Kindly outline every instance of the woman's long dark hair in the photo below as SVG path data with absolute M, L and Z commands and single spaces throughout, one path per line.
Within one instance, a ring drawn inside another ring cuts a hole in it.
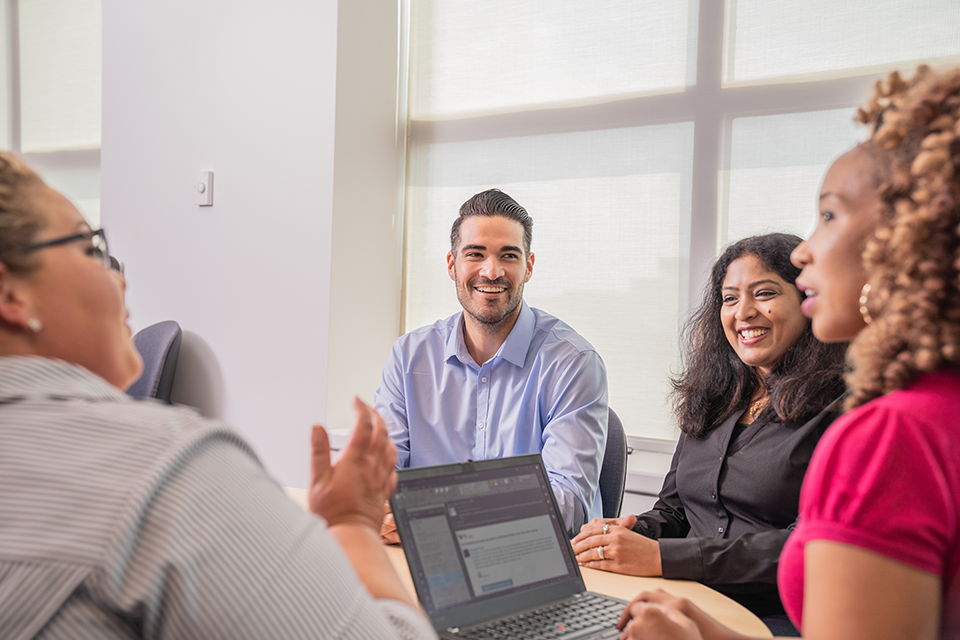
M 673 380 L 673 403 L 681 431 L 693 437 L 701 437 L 740 409 L 746 407 L 761 383 L 766 385 L 770 401 L 758 419 L 773 410 L 782 422 L 801 422 L 817 413 L 844 392 L 843 372 L 846 343 L 824 344 L 813 336 L 809 321 L 802 335 L 763 381 L 754 368 L 744 363 L 727 340 L 720 318 L 723 299 L 721 288 L 730 264 L 743 256 L 754 256 L 768 269 L 789 283 L 793 284 L 801 271 L 790 262 L 790 253 L 802 240 L 791 234 L 775 233 L 743 239 L 729 246 L 715 262 L 701 303 L 685 327 L 686 349 L 683 372 Z

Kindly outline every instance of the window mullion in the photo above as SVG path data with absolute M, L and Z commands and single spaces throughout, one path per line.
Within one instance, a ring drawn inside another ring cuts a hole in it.
M 689 272 L 680 274 L 681 286 L 687 286 L 682 298 L 692 308 L 697 304 L 704 281 L 714 258 L 718 211 L 717 182 L 721 157 L 730 152 L 722 147 L 722 128 L 725 114 L 715 108 L 722 98 L 722 72 L 724 29 L 724 4 L 713 0 L 700 0 L 698 16 L 697 45 L 697 83 L 693 93 L 695 108 L 695 128 L 691 185 L 691 211 L 689 235 Z M 680 309 L 681 317 L 685 317 L 686 309 Z
M 7 31 L 3 34 L 6 44 L 6 71 L 7 75 L 6 102 L 4 106 L 7 110 L 8 116 L 4 124 L 7 128 L 9 151 L 19 154 L 21 150 L 21 120 L 20 97 L 19 14 L 18 0 L 5 0 L 2 4 L 2 9 L 5 13 L 6 22 L 5 27 Z

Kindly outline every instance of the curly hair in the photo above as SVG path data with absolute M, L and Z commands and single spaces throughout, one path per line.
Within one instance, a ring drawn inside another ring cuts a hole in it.
M 741 360 L 727 339 L 719 316 L 723 304 L 722 285 L 730 265 L 740 257 L 755 256 L 765 268 L 792 284 L 801 271 L 789 261 L 791 252 L 802 240 L 791 234 L 774 233 L 744 239 L 728 246 L 714 264 L 700 304 L 686 324 L 684 371 L 673 380 L 673 403 L 681 432 L 696 438 L 702 437 L 738 410 L 746 407 L 759 385 L 765 385 L 771 400 L 758 418 L 770 417 L 768 412 L 774 411 L 782 422 L 802 422 L 819 412 L 844 393 L 843 373 L 846 343 L 825 344 L 814 338 L 809 320 L 800 337 L 764 380 L 753 368 Z M 802 293 L 794 287 L 795 294 L 802 300 Z
M 922 65 L 908 81 L 896 73 L 876 83 L 873 97 L 857 113 L 857 121 L 875 127 L 871 138 L 860 146 L 873 156 L 880 196 L 885 206 L 879 223 L 866 243 L 862 258 L 870 287 L 866 308 L 873 320 L 851 343 L 848 408 L 859 406 L 881 395 L 906 387 L 924 372 L 960 366 L 960 68 L 937 73 Z
M 13 272 L 22 274 L 29 273 L 35 266 L 35 257 L 17 251 L 22 247 L 30 243 L 42 227 L 42 220 L 33 212 L 29 194 L 30 188 L 43 184 L 39 176 L 23 162 L 13 154 L 0 152 L 0 261 Z

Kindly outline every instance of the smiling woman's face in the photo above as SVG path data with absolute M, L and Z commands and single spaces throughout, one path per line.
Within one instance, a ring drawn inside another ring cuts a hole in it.
M 30 301 L 30 314 L 42 323 L 42 329 L 33 336 L 34 351 L 36 355 L 56 358 L 85 367 L 120 389 L 126 389 L 141 374 L 142 362 L 131 340 L 131 331 L 127 323 L 128 314 L 124 301 L 125 282 L 119 272 L 110 269 L 90 253 L 92 246 L 90 241 L 77 241 L 37 250 L 38 268 L 22 278 L 24 289 Z M 75 207 L 64 196 L 42 184 L 30 194 L 33 208 L 44 221 L 44 226 L 35 239 L 37 243 L 88 231 L 89 227 Z
M 755 367 L 764 377 L 770 372 L 802 335 L 807 323 L 800 310 L 800 297 L 795 286 L 767 268 L 756 256 L 746 255 L 733 261 L 727 269 L 721 292 L 723 304 L 719 315 L 727 340 L 739 357 L 745 364 Z
M 811 318 L 813 334 L 823 342 L 845 341 L 853 338 L 866 325 L 859 311 L 861 291 L 867 280 L 862 263 L 862 255 L 866 240 L 880 220 L 883 205 L 878 192 L 875 161 L 867 152 L 859 147 L 838 158 L 827 173 L 821 189 L 818 224 L 813 234 L 792 252 L 791 261 L 802 270 L 796 285 L 807 295 L 801 307 L 804 314 Z

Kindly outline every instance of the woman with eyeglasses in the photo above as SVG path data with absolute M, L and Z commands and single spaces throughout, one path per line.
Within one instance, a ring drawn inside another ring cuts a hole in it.
M 818 445 L 802 487 L 799 523 L 780 554 L 779 586 L 787 611 L 805 637 L 820 640 L 927 640 L 960 638 L 960 68 L 937 74 L 922 66 L 909 82 L 893 73 L 858 114 L 858 120 L 875 128 L 870 139 L 834 161 L 821 186 L 818 224 L 812 236 L 793 252 L 793 262 L 802 269 L 796 283 L 807 294 L 802 310 L 811 318 L 814 334 L 826 341 L 851 340 L 848 412 L 837 420 Z M 703 638 L 710 640 L 743 638 L 715 622 L 690 603 L 660 592 L 642 594 L 626 609 L 621 620 L 630 638 Z
M 109 256 L 104 231 L 90 229 L 76 209 L 13 155 L 0 153 L 0 638 L 436 638 L 434 632 L 399 579 L 378 538 L 383 504 L 395 486 L 395 451 L 377 414 L 357 400 L 357 427 L 337 466 L 331 466 L 327 436 L 320 426 L 313 430 L 309 506 L 320 518 L 302 511 L 265 473 L 249 447 L 231 430 L 190 410 L 131 399 L 122 391 L 138 377 L 143 365 L 132 343 L 124 299 L 125 281 Z

